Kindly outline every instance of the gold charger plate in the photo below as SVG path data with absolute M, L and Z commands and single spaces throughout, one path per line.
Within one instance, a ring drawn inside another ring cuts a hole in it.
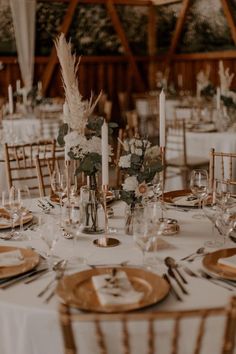
M 134 289 L 144 293 L 141 301 L 135 303 L 104 306 L 100 304 L 95 290 L 92 283 L 92 276 L 102 274 L 111 274 L 114 268 L 110 267 L 105 268 L 99 268 L 87 270 L 64 277 L 59 283 L 57 289 L 57 293 L 62 300 L 67 303 L 82 310 L 97 312 L 102 312 L 109 313 L 131 311 L 155 304 L 165 298 L 169 291 L 169 284 L 161 277 L 143 269 L 123 267 L 118 267 L 115 269 L 123 271 L 126 273 Z
M 25 262 L 21 264 L 16 266 L 12 266 L 0 267 L 0 279 L 2 279 L 14 276 L 25 273 L 25 272 L 29 271 L 37 266 L 39 262 L 39 255 L 34 251 L 30 249 L 8 246 L 0 246 L 0 253 L 12 251 L 16 250 L 20 250 L 21 253 L 24 258 Z
M 7 220 L 9 220 L 9 223 L 1 223 L 0 221 L 0 230 L 8 229 L 11 228 L 11 222 L 9 213 L 4 209 L 2 208 L 0 208 L 0 217 L 4 217 Z M 33 219 L 33 214 L 28 210 L 24 208 L 23 209 L 26 214 L 23 217 L 23 225 L 28 223 L 29 222 Z M 14 227 L 16 227 L 20 226 L 20 220 L 18 220 L 14 223 Z
M 177 207 L 190 208 L 198 208 L 198 200 L 196 200 L 196 205 L 189 205 L 188 203 L 184 204 L 178 204 L 178 199 L 186 196 L 191 196 L 192 194 L 191 190 L 190 189 L 187 189 L 183 190 L 176 190 L 164 193 L 164 201 Z
M 232 280 L 236 280 L 236 268 L 231 267 L 224 265 L 222 265 L 218 263 L 218 259 L 232 256 L 236 254 L 236 248 L 231 248 L 227 249 L 222 249 L 211 253 L 203 257 L 202 263 L 205 269 L 210 272 L 222 278 Z

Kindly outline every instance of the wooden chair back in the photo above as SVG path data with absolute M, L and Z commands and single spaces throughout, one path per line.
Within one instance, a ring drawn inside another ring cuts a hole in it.
M 220 152 L 216 152 L 214 148 L 213 147 L 210 151 L 209 173 L 209 176 L 210 186 L 213 191 L 216 179 L 217 180 L 227 183 L 236 187 L 236 152 L 232 153 Z
M 35 165 L 35 159 L 37 156 L 41 159 L 45 160 L 48 158 L 55 158 L 55 140 L 44 140 L 36 143 L 29 144 L 11 145 L 5 143 L 4 149 L 5 153 L 5 163 L 7 179 L 9 189 L 14 185 L 21 183 L 27 183 L 28 187 L 31 191 L 35 190 L 39 191 L 39 186 L 37 181 L 37 177 Z
M 144 351 L 140 350 L 139 352 L 150 354 L 158 353 L 161 354 L 163 349 L 160 343 L 160 336 L 165 335 L 170 354 L 181 354 L 180 344 L 182 340 L 192 348 L 188 353 L 200 354 L 207 344 L 211 346 L 214 335 L 214 340 L 219 339 L 221 342 L 221 354 L 232 354 L 235 346 L 236 320 L 236 297 L 232 297 L 229 305 L 224 308 L 212 308 L 181 311 L 174 311 L 135 313 L 103 314 L 87 314 L 77 313 L 66 304 L 60 304 L 59 312 L 60 320 L 64 343 L 64 354 L 73 354 L 80 353 L 80 342 L 79 338 L 84 339 L 84 337 L 79 337 L 80 326 L 85 322 L 94 328 L 92 337 L 96 342 L 96 353 L 105 354 L 112 353 L 112 350 L 108 350 L 109 338 L 112 345 L 120 348 L 120 354 L 128 354 L 137 353 L 137 348 L 133 351 L 133 343 L 143 343 L 145 341 Z M 219 324 L 219 331 L 216 332 L 215 319 L 219 318 L 221 315 L 224 320 L 224 327 L 221 321 Z M 195 329 L 194 332 L 195 336 L 188 338 L 190 329 L 192 322 Z M 145 330 L 142 328 L 142 337 L 140 342 L 140 329 L 136 327 L 146 323 Z M 120 325 L 116 329 L 115 338 L 112 329 L 113 322 Z M 163 329 L 167 325 L 167 321 L 171 324 L 168 331 Z M 76 328 L 79 331 L 75 333 L 75 323 L 79 325 Z M 222 338 L 216 338 L 216 333 Z M 187 321 L 184 328 L 184 321 Z M 212 331 L 213 332 L 209 332 L 210 326 Z M 114 344 L 114 340 L 118 342 Z
M 186 145 L 186 138 L 185 121 L 183 120 L 174 120 L 168 122 L 166 128 L 166 161 L 168 161 L 168 157 L 174 155 L 180 159 L 180 164 L 184 166 L 188 165 L 187 164 Z

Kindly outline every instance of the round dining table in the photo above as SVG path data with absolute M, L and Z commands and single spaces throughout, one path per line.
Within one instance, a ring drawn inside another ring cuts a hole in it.
M 31 283 L 26 284 L 22 281 L 6 289 L 0 289 L 0 354 L 40 354 L 52 353 L 63 354 L 63 343 L 59 320 L 58 310 L 60 299 L 56 294 L 49 302 L 45 304 L 45 296 L 39 297 L 40 292 L 55 275 L 52 270 Z M 44 232 L 58 233 L 58 240 L 54 249 L 54 254 L 60 258 L 68 260 L 66 274 L 76 273 L 87 269 L 91 269 L 91 265 L 106 265 L 126 263 L 126 267 L 142 268 L 142 252 L 135 243 L 132 236 L 126 235 L 124 231 L 124 216 L 125 204 L 120 201 L 113 204 L 114 216 L 109 221 L 109 227 L 112 233 L 110 237 L 118 239 L 121 243 L 116 247 L 96 247 L 93 241 L 103 235 L 90 235 L 79 232 L 78 237 L 71 239 L 64 238 L 58 224 L 59 206 L 55 204 L 48 214 L 43 214 L 37 199 L 25 200 L 25 205 L 34 215 L 41 222 L 32 229 L 24 230 L 24 239 L 20 241 L 0 240 L 0 246 L 15 246 L 25 248 L 33 247 L 37 251 L 42 254 L 48 249 L 43 239 Z M 157 261 L 149 266 L 148 271 L 153 272 L 161 276 L 168 271 L 163 260 L 169 255 L 177 261 L 188 283 L 186 287 L 188 291 L 187 295 L 180 292 L 182 301 L 178 301 L 171 293 L 163 300 L 142 311 L 181 310 L 225 306 L 232 295 L 236 293 L 236 288 L 226 286 L 222 283 L 214 284 L 208 280 L 200 277 L 192 277 L 185 273 L 184 265 L 197 272 L 202 266 L 202 256 L 198 257 L 194 262 L 180 261 L 181 258 L 194 252 L 200 247 L 204 246 L 205 241 L 212 239 L 212 227 L 210 221 L 204 217 L 200 220 L 193 218 L 194 210 L 174 207 L 172 204 L 167 206 L 166 216 L 177 220 L 180 228 L 179 232 L 171 236 L 161 236 L 165 246 L 156 253 Z M 85 354 L 98 353 L 93 343 L 94 333 L 92 335 L 88 326 L 80 326 L 78 330 L 83 349 L 81 353 Z M 209 347 L 205 348 L 204 353 L 220 353 L 220 345 L 217 339 L 216 322 L 211 323 L 209 331 L 213 339 Z M 182 342 L 181 354 L 189 354 L 191 341 Z M 189 322 L 184 326 L 190 339 L 194 332 L 194 326 Z M 161 353 L 166 353 L 165 326 L 161 329 L 161 336 L 164 341 Z M 236 246 L 230 239 L 222 248 L 232 248 Z M 142 353 L 143 331 L 141 337 L 141 347 L 136 350 L 136 354 Z M 83 263 L 76 262 L 76 257 L 85 258 Z M 118 353 L 114 341 L 112 354 Z M 207 251 L 211 252 L 215 250 L 208 247 Z M 6 231 L 2 230 L 1 235 Z M 46 224 L 41 223 L 46 220 Z

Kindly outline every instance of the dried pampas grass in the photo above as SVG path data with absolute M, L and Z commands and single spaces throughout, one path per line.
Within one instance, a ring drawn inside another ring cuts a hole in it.
M 70 114 L 69 126 L 72 130 L 76 130 L 80 134 L 84 134 L 85 127 L 89 116 L 91 115 L 95 107 L 101 96 L 102 91 L 94 102 L 92 93 L 89 101 L 83 99 L 83 98 L 79 91 L 79 82 L 77 76 L 78 69 L 80 60 L 78 62 L 75 54 L 72 54 L 72 47 L 71 43 L 66 41 L 64 33 L 61 33 L 55 41 L 55 45 L 57 53 L 61 68 L 62 78 L 65 94 L 66 100 L 69 108 Z

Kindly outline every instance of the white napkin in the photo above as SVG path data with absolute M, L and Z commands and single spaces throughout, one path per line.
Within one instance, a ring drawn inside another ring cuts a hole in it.
M 0 253 L 0 267 L 4 267 L 15 266 L 23 264 L 25 261 L 23 256 L 20 251 L 21 250 L 15 250 L 13 251 L 12 251 Z
M 125 272 L 123 271 L 118 271 L 115 276 L 108 274 L 103 274 L 92 277 L 92 282 L 98 296 L 100 302 L 102 306 L 116 305 L 123 304 L 121 305 L 136 303 L 140 301 L 143 297 L 143 293 L 135 291 L 132 286 Z
M 174 199 L 174 203 L 175 205 L 186 206 L 191 206 L 191 207 L 199 205 L 198 204 L 198 199 L 189 200 L 187 200 L 191 198 L 191 195 L 186 195 L 188 196 L 179 197 Z
M 228 266 L 236 269 L 236 254 L 230 257 L 222 258 L 220 258 L 218 260 L 218 264 Z
M 6 226 L 10 226 L 11 224 L 11 222 L 8 218 L 4 217 L 0 217 L 0 225 Z

